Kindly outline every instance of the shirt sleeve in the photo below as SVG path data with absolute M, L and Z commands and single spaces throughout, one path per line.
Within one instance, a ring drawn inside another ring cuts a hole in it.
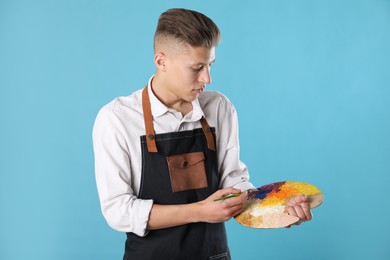
M 254 188 L 253 184 L 249 182 L 249 175 L 247 167 L 240 159 L 239 131 L 238 128 L 238 118 L 236 110 L 229 100 L 226 97 L 222 96 L 219 104 L 217 107 L 217 115 L 218 121 L 217 133 L 218 157 L 219 171 L 221 175 L 221 180 L 220 187 L 223 188 L 232 186 L 243 191 L 249 190 Z
M 95 173 L 97 186 L 102 212 L 109 226 L 118 231 L 123 232 L 131 232 L 139 236 L 143 236 L 147 235 L 147 224 L 153 203 L 153 200 L 143 200 L 136 197 L 131 186 L 132 180 L 132 176 L 130 164 L 129 151 L 124 136 L 124 129 L 113 108 L 107 105 L 100 110 L 95 121 L 93 129 L 93 144 L 95 160 Z

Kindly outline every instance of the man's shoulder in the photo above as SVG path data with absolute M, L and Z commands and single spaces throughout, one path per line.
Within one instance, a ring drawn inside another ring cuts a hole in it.
M 136 122 L 141 118 L 142 112 L 142 96 L 141 94 L 142 90 L 138 90 L 127 96 L 119 96 L 115 98 L 108 103 L 101 107 L 97 114 L 96 121 L 113 122 L 119 122 L 123 123 L 128 122 L 128 123 L 132 122 Z
M 101 110 L 115 112 L 133 110 L 138 110 L 140 109 L 142 105 L 141 98 L 141 93 L 142 89 L 140 89 L 127 96 L 119 96 L 115 98 L 101 108 Z

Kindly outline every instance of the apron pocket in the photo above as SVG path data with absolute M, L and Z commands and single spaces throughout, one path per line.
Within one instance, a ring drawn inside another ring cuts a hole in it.
M 204 161 L 205 159 L 203 152 L 194 152 L 190 153 L 182 154 L 171 156 L 166 157 L 168 165 L 171 183 L 172 189 L 173 192 L 177 192 L 194 189 L 204 188 L 208 187 Z

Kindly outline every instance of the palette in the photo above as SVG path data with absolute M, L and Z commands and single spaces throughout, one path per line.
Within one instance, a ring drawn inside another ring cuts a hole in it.
M 299 221 L 298 217 L 288 215 L 285 211 L 286 203 L 289 198 L 303 194 L 307 196 L 310 208 L 318 207 L 324 199 L 324 196 L 320 190 L 315 186 L 311 184 L 303 182 L 287 181 L 280 182 L 277 182 L 262 186 L 249 192 L 246 200 L 244 203 L 244 211 L 235 217 L 236 221 L 245 226 L 255 228 L 277 228 L 286 227 Z

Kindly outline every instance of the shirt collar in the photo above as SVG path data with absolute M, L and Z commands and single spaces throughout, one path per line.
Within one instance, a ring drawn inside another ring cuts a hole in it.
M 148 83 L 148 92 L 150 100 L 151 105 L 151 109 L 153 117 L 159 117 L 169 111 L 169 108 L 160 101 L 155 95 L 152 90 L 151 84 L 154 76 L 154 74 L 150 79 Z M 192 104 L 193 110 L 189 113 L 188 117 L 190 118 L 186 119 L 192 121 L 197 121 L 201 119 L 204 115 L 203 111 L 200 106 L 198 98 L 191 102 L 193 103 Z
M 204 113 L 200 106 L 198 98 L 192 102 L 193 109 L 192 111 L 192 115 L 191 117 L 192 121 L 197 121 L 204 117 Z

